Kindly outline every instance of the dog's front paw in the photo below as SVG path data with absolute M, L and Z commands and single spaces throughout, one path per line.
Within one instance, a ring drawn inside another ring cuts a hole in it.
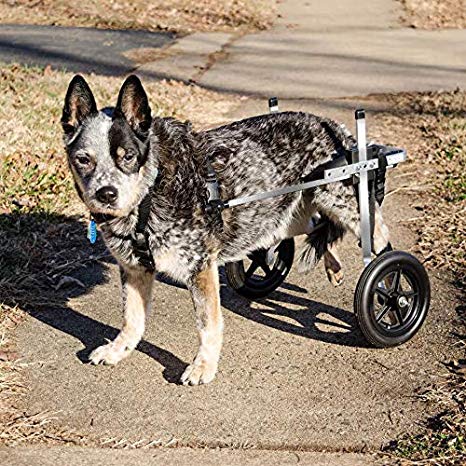
M 199 362 L 194 361 L 193 364 L 189 365 L 186 369 L 182 375 L 180 380 L 183 385 L 196 385 L 205 384 L 211 382 L 214 378 L 217 371 L 217 363 L 209 363 L 205 361 Z
M 95 365 L 101 364 L 108 365 L 115 365 L 123 359 L 127 355 L 127 351 L 125 351 L 125 348 L 119 348 L 112 342 L 107 344 L 99 347 L 92 352 L 89 357 L 90 362 Z

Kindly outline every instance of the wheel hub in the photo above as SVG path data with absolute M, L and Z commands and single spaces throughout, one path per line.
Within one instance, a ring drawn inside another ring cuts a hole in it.
M 405 296 L 401 295 L 402 296 L 398 296 L 397 300 L 397 304 L 398 308 L 403 310 L 407 308 L 409 306 L 409 302 L 407 298 Z

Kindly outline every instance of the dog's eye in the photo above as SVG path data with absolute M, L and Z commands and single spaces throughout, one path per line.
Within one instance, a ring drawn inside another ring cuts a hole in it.
M 129 162 L 133 160 L 135 155 L 133 154 L 135 153 L 130 150 L 127 150 L 124 148 L 120 146 L 119 146 L 116 151 L 117 156 L 124 160 L 125 162 Z
M 78 155 L 76 158 L 76 160 L 80 165 L 85 166 L 89 165 L 91 161 L 89 157 L 89 156 L 82 154 L 84 155 Z

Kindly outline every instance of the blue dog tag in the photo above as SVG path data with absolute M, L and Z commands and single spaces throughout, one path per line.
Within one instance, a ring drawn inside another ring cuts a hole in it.
M 96 242 L 97 236 L 97 231 L 96 222 L 91 218 L 89 222 L 87 236 L 87 237 L 92 245 L 93 244 Z

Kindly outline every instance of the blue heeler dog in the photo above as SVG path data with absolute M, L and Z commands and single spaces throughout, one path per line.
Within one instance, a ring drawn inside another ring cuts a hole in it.
M 338 283 L 341 279 L 341 266 L 331 246 L 348 230 L 359 238 L 359 212 L 353 186 L 341 182 L 216 212 L 206 209 L 206 179 L 209 162 L 216 173 L 221 198 L 225 200 L 280 188 L 307 180 L 314 175 L 342 149 L 348 149 L 356 142 L 346 129 L 333 121 L 304 113 L 285 112 L 254 117 L 204 132 L 194 132 L 190 125 L 171 118 L 152 118 L 147 96 L 137 76 L 127 78 L 120 91 L 116 107 L 99 111 L 90 88 L 81 76 L 75 76 L 70 83 L 65 100 L 62 121 L 69 164 L 74 177 L 78 193 L 98 223 L 107 246 L 119 263 L 123 288 L 124 326 L 115 340 L 94 350 L 90 356 L 91 363 L 115 364 L 130 354 L 142 337 L 151 302 L 151 292 L 155 272 L 161 272 L 188 286 L 196 311 L 200 342 L 199 352 L 180 378 L 183 384 L 196 385 L 212 381 L 216 373 L 221 349 L 223 324 L 219 294 L 218 266 L 226 262 L 241 260 L 257 248 L 270 248 L 285 238 L 306 233 L 311 218 L 317 211 L 327 221 L 317 235 L 308 235 L 301 250 L 301 261 L 308 270 L 324 255 L 329 276 Z M 388 233 L 378 209 L 375 216 L 374 249 L 376 253 L 384 249 L 388 242 Z M 140 223 L 144 225 L 143 243 L 136 240 Z

